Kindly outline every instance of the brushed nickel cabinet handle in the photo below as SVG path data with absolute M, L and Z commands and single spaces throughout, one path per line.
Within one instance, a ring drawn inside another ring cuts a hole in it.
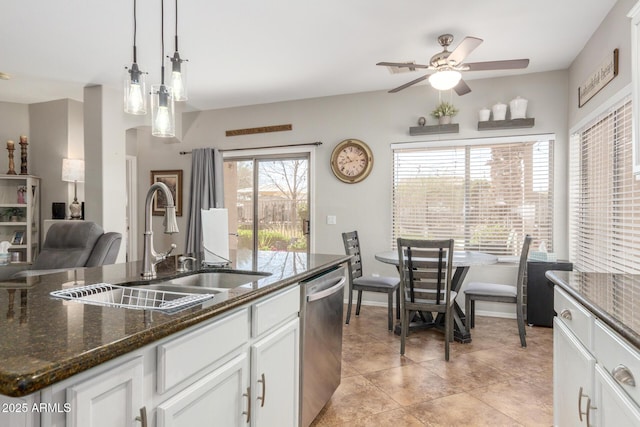
M 263 373 L 261 374 L 261 379 L 257 381 L 259 382 L 257 383 L 262 383 L 262 396 L 258 396 L 257 399 L 262 401 L 261 402 L 261 407 L 264 407 L 266 394 L 266 385 L 265 374 Z
M 621 384 L 633 387 L 636 385 L 634 377 L 631 371 L 624 365 L 621 364 L 617 366 L 612 370 L 612 375 L 614 379 Z
M 250 423 L 251 415 L 251 392 L 250 387 L 247 387 L 247 392 L 242 395 L 247 398 L 247 411 L 243 411 L 242 414 L 247 416 L 246 423 Z
M 583 420 L 583 415 L 585 415 L 586 426 L 589 427 L 590 425 L 590 411 L 598 408 L 591 405 L 591 399 L 588 395 L 583 393 L 583 388 L 581 387 L 579 388 L 578 409 L 579 419 L 581 423 Z M 582 413 L 582 397 L 587 397 L 586 406 L 586 411 Z
M 587 398 L 586 411 L 585 413 L 586 417 L 586 426 L 589 427 L 590 427 L 590 410 L 592 409 L 596 409 L 596 407 L 592 407 L 591 405 L 591 401 L 590 397 Z
M 147 419 L 146 407 L 144 406 L 142 407 L 141 407 L 139 411 L 140 415 L 138 416 L 136 416 L 135 420 L 141 422 L 141 426 L 143 427 L 147 427 L 148 426 Z
M 582 408 L 582 404 L 581 404 L 583 395 L 584 396 L 587 396 L 582 393 L 583 389 L 582 387 L 579 388 L 578 405 L 578 409 L 579 419 L 581 423 L 583 421 L 582 416 L 583 415 Z
M 560 314 L 561 317 L 567 320 L 572 320 L 572 315 L 570 310 L 568 309 L 563 309 Z

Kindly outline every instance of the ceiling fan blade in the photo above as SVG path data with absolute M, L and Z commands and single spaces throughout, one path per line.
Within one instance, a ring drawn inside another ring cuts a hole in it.
M 412 63 L 405 63 L 385 62 L 380 62 L 375 65 L 394 67 L 399 67 L 414 68 L 429 68 L 429 66 L 428 65 L 424 65 Z
M 461 79 L 455 87 L 453 88 L 457 95 L 461 96 L 471 92 L 471 90 L 464 80 Z
M 517 59 L 513 60 L 491 61 L 484 62 L 468 63 L 463 64 L 468 67 L 469 67 L 469 71 L 478 71 L 510 69 L 522 69 L 527 67 L 529 63 L 529 59 Z
M 416 79 L 405 84 L 388 91 L 388 93 L 395 93 L 413 85 L 427 79 L 429 75 L 425 75 Z
M 448 61 L 456 64 L 460 64 L 468 55 L 480 45 L 483 41 L 482 39 L 474 37 L 466 37 L 462 41 L 451 53 L 448 57 Z

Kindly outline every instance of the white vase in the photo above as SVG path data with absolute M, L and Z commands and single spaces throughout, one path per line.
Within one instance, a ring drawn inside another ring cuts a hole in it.
M 494 121 L 501 120 L 505 120 L 506 116 L 506 113 L 507 105 L 499 102 L 499 103 L 494 104 L 492 107 L 493 119 Z
M 510 101 L 509 105 L 510 109 L 511 119 L 522 119 L 526 118 L 526 112 L 528 100 L 518 96 Z
M 440 125 L 449 124 L 451 123 L 451 116 L 440 116 L 439 119 L 439 123 Z
M 491 110 L 490 110 L 487 108 L 482 108 L 478 113 L 478 117 L 479 121 L 488 121 L 490 116 Z

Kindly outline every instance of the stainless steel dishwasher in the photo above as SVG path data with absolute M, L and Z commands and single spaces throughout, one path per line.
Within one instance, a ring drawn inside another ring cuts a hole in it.
M 321 273 L 302 282 L 301 303 L 301 347 L 302 365 L 300 383 L 300 427 L 308 427 L 331 397 L 341 382 L 342 332 L 344 289 L 347 278 L 344 266 Z

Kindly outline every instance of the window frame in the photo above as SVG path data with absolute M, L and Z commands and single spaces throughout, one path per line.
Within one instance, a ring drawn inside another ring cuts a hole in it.
M 554 204 L 555 190 L 554 186 L 555 166 L 555 147 L 557 140 L 555 133 L 544 133 L 540 134 L 516 135 L 479 138 L 475 138 L 391 143 L 392 185 L 391 204 L 392 208 L 391 219 L 391 231 L 392 247 L 396 246 L 395 238 L 400 237 L 397 224 L 398 218 L 396 202 L 398 195 L 398 174 L 402 173 L 397 170 L 397 153 L 412 150 L 448 149 L 464 150 L 465 163 L 464 167 L 465 183 L 469 179 L 468 176 L 478 170 L 478 165 L 471 165 L 472 150 L 481 146 L 489 148 L 509 144 L 530 144 L 541 141 L 549 141 L 549 150 L 545 162 L 547 175 L 544 179 L 548 180 L 548 193 L 544 200 L 548 207 L 545 216 L 546 233 L 543 239 L 548 250 L 553 251 L 554 227 Z M 479 217 L 472 216 L 458 223 L 458 228 L 463 228 L 462 240 L 459 235 L 456 244 L 457 250 L 480 250 L 485 252 L 494 253 L 499 256 L 515 256 L 519 255 L 522 243 L 519 238 L 524 236 L 518 236 L 517 242 L 505 240 L 504 246 L 494 244 L 492 250 L 484 250 L 483 247 L 477 248 L 468 246 L 473 233 L 469 231 L 473 227 L 472 222 Z M 471 192 L 465 184 L 464 194 L 462 198 L 465 211 L 471 198 Z M 537 245 L 540 241 L 535 234 L 525 229 L 524 233 L 533 234 Z M 534 165 L 533 158 L 524 168 Z M 444 237 L 437 235 L 433 238 Z M 525 194 L 526 189 L 521 194 Z

